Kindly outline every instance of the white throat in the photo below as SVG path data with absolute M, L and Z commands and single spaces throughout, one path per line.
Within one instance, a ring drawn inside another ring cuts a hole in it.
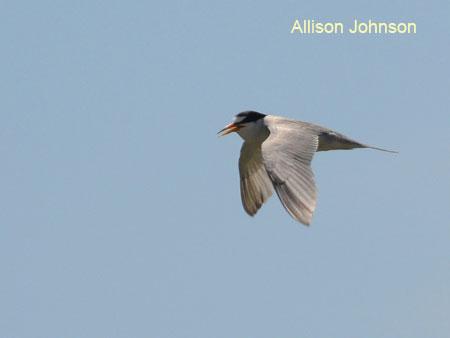
M 245 141 L 250 142 L 261 143 L 269 136 L 270 132 L 264 122 L 264 117 L 254 122 L 245 123 L 242 128 L 237 131 L 237 132 Z

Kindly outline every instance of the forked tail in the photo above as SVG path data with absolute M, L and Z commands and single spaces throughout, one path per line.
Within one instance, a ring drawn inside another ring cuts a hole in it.
M 399 153 L 399 151 L 388 150 L 386 149 L 375 147 L 366 145 L 366 148 L 369 148 L 378 150 L 386 152 L 395 153 Z

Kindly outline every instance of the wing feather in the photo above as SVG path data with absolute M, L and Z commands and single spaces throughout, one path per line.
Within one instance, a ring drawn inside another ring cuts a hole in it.
M 270 131 L 270 135 L 262 144 L 262 154 L 265 168 L 284 207 L 291 216 L 298 221 L 308 226 L 312 219 L 316 204 L 317 191 L 312 170 L 310 165 L 314 154 L 318 146 L 318 136 L 298 121 L 277 118 L 272 120 L 268 119 L 266 123 Z
M 247 142 L 244 142 L 242 147 L 239 161 L 240 181 L 241 198 L 244 209 L 251 216 L 255 215 L 264 202 L 265 203 L 273 193 L 274 189 L 271 181 L 269 178 L 264 166 L 261 150 L 261 145 Z

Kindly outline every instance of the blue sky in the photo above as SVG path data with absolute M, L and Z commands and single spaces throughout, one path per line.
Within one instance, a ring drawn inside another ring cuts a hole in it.
M 236 1 L 219 2 L 63 1 L 3 1 L 0 13 L 1 62 L 0 185 L 0 249 L 2 301 L 0 307 L 1 337 L 440 337 L 450 336 L 449 168 L 449 1 L 406 2 L 384 1 L 262 2 Z M 275 196 L 251 219 L 241 207 L 237 163 L 242 140 L 235 134 L 218 139 L 216 135 L 238 112 L 248 109 L 308 121 L 331 128 L 364 143 L 401 151 L 397 155 L 371 150 L 319 152 L 312 161 L 319 193 L 317 210 L 309 229 L 291 219 Z M 354 19 L 417 23 L 416 35 L 290 35 L 295 19 L 352 23 Z

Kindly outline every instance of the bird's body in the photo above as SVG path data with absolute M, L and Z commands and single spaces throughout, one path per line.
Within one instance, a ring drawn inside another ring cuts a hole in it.
M 246 212 L 252 216 L 256 213 L 263 203 L 276 191 L 284 207 L 293 218 L 304 224 L 309 225 L 315 209 L 317 192 L 314 180 L 314 175 L 310 166 L 315 151 L 361 148 L 371 148 L 384 151 L 393 152 L 392 151 L 370 146 L 360 143 L 332 130 L 306 122 L 276 116 L 266 115 L 252 111 L 246 111 L 235 116 L 232 123 L 219 132 L 223 135 L 236 131 L 244 140 L 239 161 L 241 196 L 243 206 Z

